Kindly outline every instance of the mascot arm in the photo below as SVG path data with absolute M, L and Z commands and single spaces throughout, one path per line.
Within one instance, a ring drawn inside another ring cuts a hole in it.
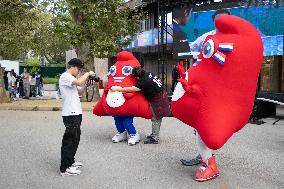
M 103 100 L 102 99 L 104 98 L 101 98 L 93 108 L 93 114 L 94 114 L 98 116 L 102 116 L 106 115 L 106 113 L 103 108 Z
M 133 92 L 131 93 L 123 93 L 123 95 L 125 98 L 126 99 L 130 99 L 135 96 L 135 93 Z
M 191 87 L 187 81 L 188 80 L 186 80 L 183 78 L 179 78 L 178 80 L 182 85 L 185 91 L 187 92 L 191 92 L 192 87 Z
M 182 78 L 178 79 L 178 80 L 182 85 L 186 93 L 195 94 L 200 94 L 201 96 L 201 91 L 199 86 L 195 84 L 192 85 L 188 83 L 188 81 Z
M 184 67 L 181 65 L 177 65 L 179 66 L 176 66 L 177 71 L 178 70 L 180 77 L 181 78 L 185 79 L 186 76 Z

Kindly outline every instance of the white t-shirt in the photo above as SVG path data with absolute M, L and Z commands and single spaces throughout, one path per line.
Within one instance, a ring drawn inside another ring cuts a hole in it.
M 9 74 L 7 75 L 8 79 L 8 83 L 10 87 L 11 87 L 15 86 L 16 78 L 12 75 Z
M 62 116 L 78 115 L 82 114 L 82 109 L 80 100 L 78 92 L 78 89 L 76 85 L 72 85 L 72 83 L 76 78 L 69 73 L 67 71 L 60 76 L 59 82 L 59 86 L 63 104 L 62 107 Z

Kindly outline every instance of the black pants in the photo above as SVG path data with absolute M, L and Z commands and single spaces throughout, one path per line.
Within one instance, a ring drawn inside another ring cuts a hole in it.
M 172 86 L 171 91 L 173 92 L 176 86 L 176 84 L 179 82 L 176 80 L 172 80 Z
M 80 128 L 82 120 L 82 114 L 78 115 L 68 116 L 63 116 L 63 121 L 66 128 L 62 141 L 61 154 L 61 163 L 60 170 L 61 172 L 65 172 L 67 168 L 71 166 L 75 161 L 75 156 L 80 140 L 81 131 Z

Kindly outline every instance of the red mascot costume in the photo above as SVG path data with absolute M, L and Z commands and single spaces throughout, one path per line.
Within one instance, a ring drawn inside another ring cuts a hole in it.
M 98 102 L 93 109 L 93 113 L 98 116 L 111 115 L 130 115 L 143 118 L 150 119 L 153 117 L 151 112 L 149 103 L 141 93 L 137 92 L 130 93 L 112 92 L 109 89 L 114 86 L 121 87 L 130 87 L 135 85 L 137 81 L 132 74 L 132 69 L 137 66 L 141 66 L 137 59 L 133 55 L 131 52 L 123 51 L 117 54 L 117 61 L 114 65 L 110 67 L 109 71 L 108 80 L 102 98 Z
M 214 21 L 218 32 L 214 35 L 209 35 L 202 44 L 201 52 L 197 61 L 192 67 L 185 72 L 181 71 L 181 76 L 174 92 L 172 99 L 172 110 L 174 117 L 191 126 L 197 130 L 200 141 L 207 148 L 216 150 L 222 147 L 231 136 L 245 126 L 251 113 L 253 107 L 259 73 L 261 68 L 263 53 L 263 46 L 261 38 L 257 30 L 248 22 L 236 16 L 221 16 Z M 215 162 L 215 156 L 204 158 L 201 153 L 202 160 L 206 163 L 196 172 L 196 181 L 204 181 L 214 178 L 219 175 L 218 169 Z
M 130 87 L 135 86 L 136 82 L 137 82 L 132 73 L 132 69 L 135 67 L 141 67 L 141 66 L 137 59 L 133 55 L 131 52 L 123 51 L 117 54 L 117 62 L 112 66 L 110 68 L 108 76 L 108 81 L 106 86 L 102 97 L 99 101 L 95 106 L 93 110 L 94 114 L 99 116 L 110 115 L 114 117 L 115 123 L 118 133 L 112 138 L 112 142 L 116 143 L 123 141 L 127 139 L 127 132 L 129 136 L 128 141 L 128 145 L 135 145 L 140 141 L 140 137 L 135 128 L 133 124 L 133 117 L 140 117 L 148 119 L 152 118 L 152 114 L 149 103 L 143 95 L 139 92 L 126 93 L 118 92 L 114 92 L 110 90 L 113 87 L 123 88 L 124 87 Z

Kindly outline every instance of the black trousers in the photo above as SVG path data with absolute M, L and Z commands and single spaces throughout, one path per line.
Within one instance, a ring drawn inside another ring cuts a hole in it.
M 80 140 L 81 130 L 80 128 L 82 120 L 82 114 L 78 115 L 66 116 L 63 116 L 63 121 L 66 128 L 62 141 L 61 154 L 61 161 L 60 170 L 61 172 L 65 172 L 67 168 L 71 166 L 75 161 L 75 156 Z
M 175 88 L 175 87 L 178 82 L 177 80 L 172 80 L 172 86 L 171 91 L 173 92 Z

